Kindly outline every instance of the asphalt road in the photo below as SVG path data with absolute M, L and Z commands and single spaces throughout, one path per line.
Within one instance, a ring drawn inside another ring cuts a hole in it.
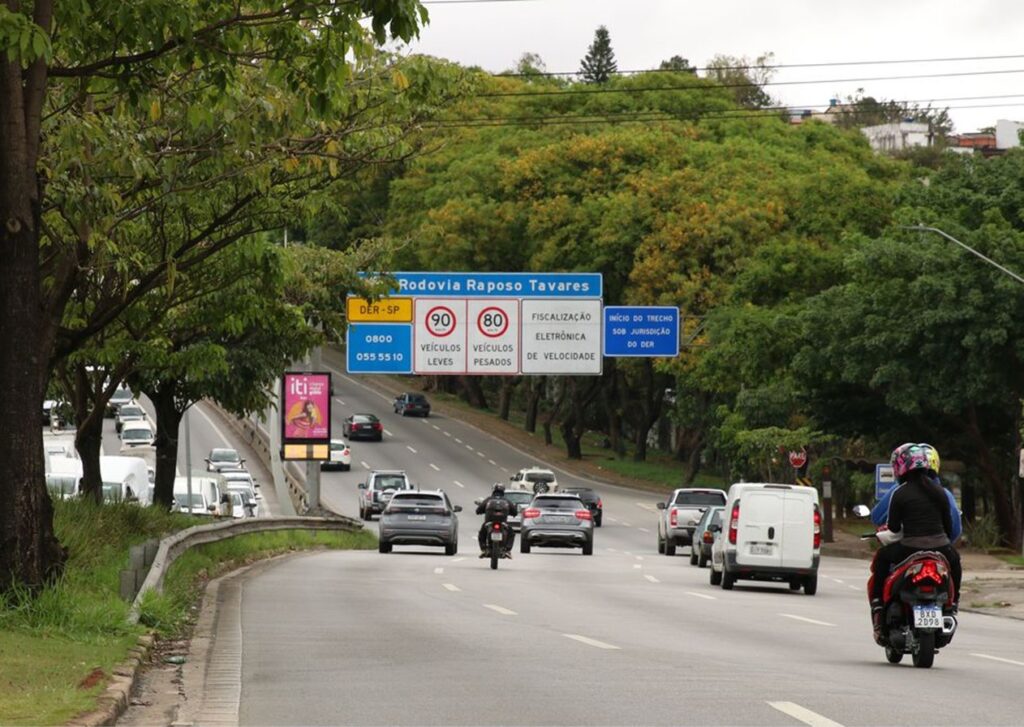
M 596 531 L 595 554 L 543 549 L 503 562 L 496 573 L 476 557 L 473 501 L 519 468 L 535 462 L 498 440 L 449 418 L 405 419 L 390 412 L 390 400 L 349 378 L 336 379 L 335 428 L 349 412 L 375 412 L 386 422 L 383 443 L 353 443 L 353 472 L 323 474 L 322 497 L 332 508 L 354 516 L 358 483 L 368 468 L 404 468 L 421 487 L 441 487 L 462 507 L 459 556 L 446 558 L 438 548 L 397 547 L 389 556 L 371 552 L 323 553 L 290 558 L 243 577 L 238 603 L 241 620 L 239 725 L 381 724 L 530 724 L 919 725 L 1018 725 L 1022 722 L 1019 692 L 1024 675 L 1024 622 L 965 613 L 955 642 L 939 654 L 931 671 L 889 665 L 871 639 L 864 589 L 867 567 L 863 561 L 824 558 L 816 597 L 790 592 L 783 586 L 738 584 L 731 593 L 709 586 L 707 570 L 690 566 L 686 548 L 674 559 L 655 553 L 655 495 L 595 484 L 604 499 L 605 525 Z M 579 481 L 559 472 L 562 484 Z

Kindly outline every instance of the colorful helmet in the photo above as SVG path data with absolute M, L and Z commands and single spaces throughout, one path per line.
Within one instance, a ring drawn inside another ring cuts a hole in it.
M 897 481 L 903 482 L 912 470 L 927 470 L 937 475 L 940 469 L 940 458 L 938 452 L 930 445 L 926 443 L 907 443 L 896 448 L 893 452 L 890 459 L 893 469 L 893 474 Z

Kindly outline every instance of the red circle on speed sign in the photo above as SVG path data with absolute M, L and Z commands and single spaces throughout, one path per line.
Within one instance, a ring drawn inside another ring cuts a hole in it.
M 448 336 L 454 331 L 456 324 L 456 318 L 454 312 L 449 308 L 445 306 L 435 306 L 427 312 L 425 323 L 427 331 L 433 336 L 441 338 Z
M 800 451 L 793 451 L 789 452 L 789 462 L 793 468 L 798 469 L 804 466 L 807 462 L 807 454 L 805 449 L 801 449 Z
M 502 336 L 508 330 L 509 324 L 509 317 L 505 311 L 498 307 L 490 306 L 482 310 L 478 316 L 477 323 L 478 328 L 483 335 L 488 337 L 495 338 Z

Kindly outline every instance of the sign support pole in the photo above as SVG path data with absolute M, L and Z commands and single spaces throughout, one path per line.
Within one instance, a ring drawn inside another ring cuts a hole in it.
M 271 471 L 282 517 L 296 516 L 296 513 L 285 477 L 281 455 L 282 437 L 283 396 L 281 378 L 276 378 L 274 385 L 274 395 L 273 399 L 276 404 L 272 404 L 267 419 L 270 445 Z
M 316 509 L 320 507 L 320 470 L 321 462 L 310 460 L 306 462 L 306 485 L 308 500 L 307 505 L 309 509 Z M 309 367 L 308 371 L 315 372 L 321 370 L 322 359 L 320 346 L 317 346 L 307 358 Z

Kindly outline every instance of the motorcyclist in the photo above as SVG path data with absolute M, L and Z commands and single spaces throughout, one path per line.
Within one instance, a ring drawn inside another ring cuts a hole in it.
M 510 516 L 517 514 L 517 505 L 505 498 L 505 486 L 501 483 L 496 483 L 490 496 L 478 504 L 476 513 L 485 515 L 484 521 L 480 529 L 478 537 L 481 550 L 481 559 L 489 556 L 487 538 L 490 527 L 493 523 L 499 522 L 505 524 L 504 528 L 505 538 L 503 545 L 505 550 L 504 557 L 511 558 L 510 552 L 513 544 L 514 535 L 511 528 L 507 526 L 507 521 Z
M 879 645 L 886 645 L 882 620 L 885 581 L 892 567 L 918 551 L 929 550 L 941 553 L 949 563 L 954 589 L 954 612 L 959 599 L 962 571 L 959 555 L 952 544 L 961 535 L 960 514 L 951 493 L 943 488 L 938 478 L 940 460 L 937 450 L 927 443 L 908 443 L 895 448 L 890 459 L 898 485 L 889 496 L 878 503 L 872 513 L 872 521 L 879 525 L 885 524 L 891 533 L 900 533 L 901 539 L 879 549 L 872 563 L 871 592 L 871 609 L 874 638 Z

